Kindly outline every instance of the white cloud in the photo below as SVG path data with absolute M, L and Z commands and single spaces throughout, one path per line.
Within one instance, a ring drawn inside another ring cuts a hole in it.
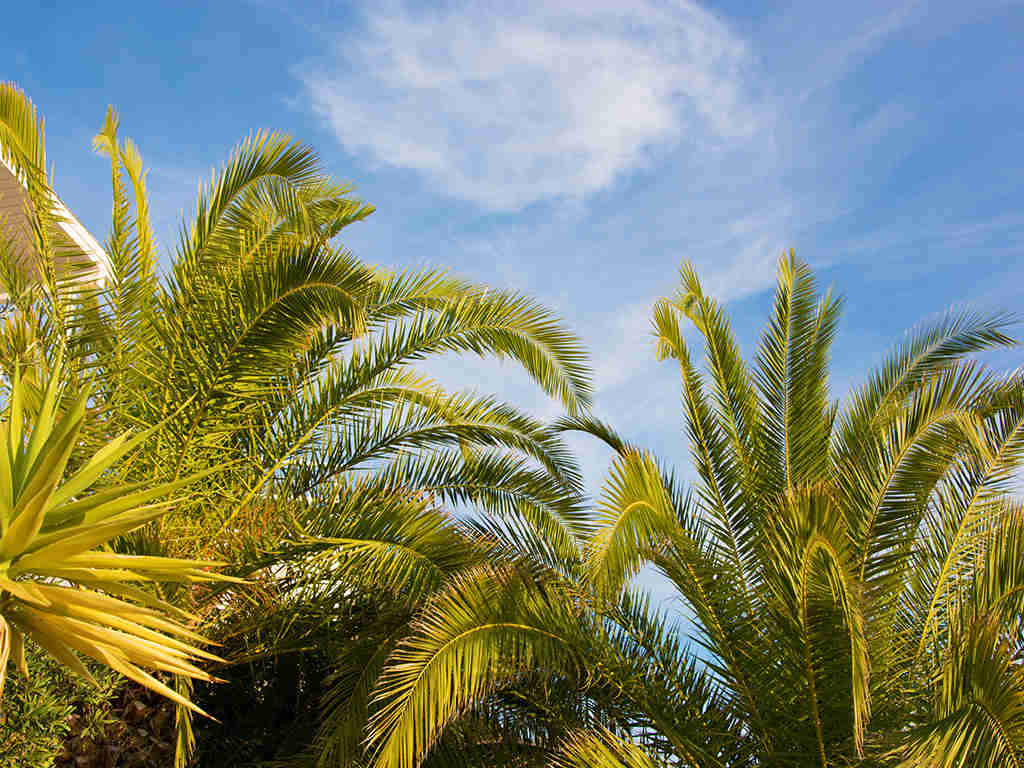
M 656 297 L 652 297 L 650 301 L 634 303 L 620 307 L 615 311 L 601 317 L 597 328 L 590 329 L 589 337 L 602 340 L 602 346 L 595 350 L 594 371 L 594 385 L 598 394 L 612 392 L 649 372 L 654 366 L 654 343 L 651 331 L 651 309 Z
M 978 13 L 978 5 L 872 1 L 844 9 L 803 0 L 789 0 L 751 19 L 725 20 L 686 0 L 624 0 L 617 2 L 467 4 L 457 0 L 440 11 L 414 11 L 388 4 L 363 11 L 355 30 L 350 25 L 326 55 L 301 67 L 302 100 L 313 107 L 345 148 L 377 164 L 416 171 L 434 191 L 514 215 L 490 216 L 462 210 L 443 224 L 416 222 L 418 239 L 436 238 L 445 263 L 472 277 L 529 292 L 560 311 L 593 351 L 596 414 L 684 470 L 689 466 L 680 410 L 678 368 L 654 361 L 649 321 L 652 298 L 673 291 L 680 261 L 695 263 L 706 292 L 727 303 L 744 354 L 754 352 L 765 301 L 740 303 L 773 287 L 779 253 L 790 246 L 817 267 L 858 261 L 868 270 L 889 268 L 882 257 L 894 248 L 922 243 L 973 244 L 1019 231 L 1019 220 L 947 221 L 949 205 L 936 207 L 937 223 L 921 213 L 898 223 L 878 214 L 877 193 L 933 128 L 914 96 L 913 70 L 872 69 L 881 53 L 951 34 Z M 497 393 L 545 418 L 560 410 L 513 367 L 446 360 L 437 372 L 447 383 Z M 593 439 L 572 438 L 592 492 L 596 492 L 610 456 Z M 403 252 L 389 242 L 377 257 L 384 262 Z M 578 205 L 524 207 L 543 201 L 582 202 Z M 325 17 L 323 35 L 339 28 Z M 693 338 L 695 357 L 704 356 L 699 341 Z M 919 43 L 913 56 L 928 54 Z
M 298 74 L 314 107 L 348 150 L 363 153 L 380 163 L 423 172 L 449 194 L 496 210 L 516 210 L 536 201 L 583 198 L 608 187 L 618 176 L 649 164 L 660 153 L 685 140 L 702 151 L 752 136 L 762 119 L 745 94 L 746 46 L 714 15 L 689 2 L 660 3 L 638 0 L 632 3 L 547 4 L 543 3 L 483 4 L 428 12 L 389 7 L 367 10 L 362 26 L 338 40 L 329 58 L 305 65 Z

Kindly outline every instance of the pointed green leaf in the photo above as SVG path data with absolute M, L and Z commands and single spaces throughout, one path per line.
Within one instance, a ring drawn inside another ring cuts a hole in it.
M 115 438 L 94 454 L 77 472 L 67 479 L 53 495 L 52 504 L 56 507 L 69 501 L 92 485 L 104 472 L 152 435 L 151 429 L 133 436 L 127 432 Z
M 11 573 L 21 573 L 32 570 L 45 570 L 47 566 L 60 566 L 67 557 L 83 552 L 140 527 L 166 513 L 169 503 L 162 503 L 137 509 L 102 522 L 78 526 L 56 534 L 50 534 L 45 537 L 48 543 L 15 560 L 11 567 Z
M 22 614 L 17 619 L 17 623 L 25 628 L 34 641 L 60 663 L 93 685 L 98 688 L 98 683 L 74 652 L 62 641 L 60 633 L 51 628 L 37 616 L 29 616 Z
M 26 465 L 31 466 L 38 456 L 46 439 L 53 429 L 57 412 L 57 400 L 60 387 L 60 379 L 58 373 L 61 368 L 61 360 L 59 357 L 47 387 L 35 421 L 33 432 L 26 451 Z
M 10 520 L 14 502 L 13 497 L 13 484 L 12 463 L 5 454 L 0 459 L 0 538 L 5 533 Z M 7 446 L 10 422 L 5 421 L 0 426 L 0 446 Z
M 11 647 L 10 656 L 16 667 L 24 677 L 28 678 L 29 674 L 25 656 L 24 637 L 22 632 L 12 625 L 11 630 Z
M 81 515 L 79 524 L 98 522 L 154 500 L 190 485 L 221 470 L 221 467 L 213 467 L 183 479 L 148 488 L 141 483 L 114 489 L 105 490 L 80 500 L 67 503 L 50 511 L 47 516 L 47 528 L 75 518 Z M 127 492 L 134 488 L 146 489 Z M 52 534 L 46 533 L 44 537 Z
M 8 404 L 8 451 L 11 466 L 17 467 L 21 456 L 21 452 L 24 423 L 22 396 L 20 383 L 21 379 L 20 371 L 16 365 L 14 374 L 12 378 L 10 396 Z
M 14 581 L 0 575 L 0 591 L 7 591 L 15 597 L 25 602 L 45 607 L 49 606 L 49 602 L 37 585 L 28 581 Z
M 82 414 L 69 413 L 68 423 L 47 441 L 31 474 L 26 478 L 19 502 L 14 508 L 10 525 L 0 541 L 0 558 L 9 559 L 16 557 L 28 548 L 41 528 L 46 514 L 48 503 L 74 447 L 82 420 Z

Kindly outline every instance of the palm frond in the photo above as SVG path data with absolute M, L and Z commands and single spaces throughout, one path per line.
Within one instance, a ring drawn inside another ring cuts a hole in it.
M 760 392 L 765 466 L 761 475 L 772 484 L 765 491 L 770 494 L 823 479 L 827 469 L 832 423 L 832 407 L 829 398 L 827 374 L 828 356 L 842 302 L 828 295 L 817 299 L 815 280 L 809 268 L 791 253 L 780 260 L 778 287 L 769 324 L 762 338 L 757 357 L 757 385 Z
M 658 768 L 658 764 L 644 750 L 606 729 L 591 728 L 585 731 L 573 733 L 567 738 L 553 758 L 551 765 L 555 768 Z
M 516 569 L 500 571 L 481 566 L 458 577 L 436 596 L 414 624 L 412 634 L 397 648 L 380 680 L 374 699 L 378 708 L 370 722 L 368 736 L 378 766 L 412 767 L 421 761 L 446 727 L 459 714 L 520 671 L 540 666 L 562 675 L 585 677 L 580 651 L 584 632 L 564 591 L 553 584 L 544 584 Z M 442 689 L 449 694 L 436 695 Z

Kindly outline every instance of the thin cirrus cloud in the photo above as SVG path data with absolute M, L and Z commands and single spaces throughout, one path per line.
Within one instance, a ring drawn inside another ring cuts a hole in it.
M 328 55 L 297 72 L 312 106 L 346 149 L 379 163 L 424 173 L 448 195 L 497 211 L 516 211 L 539 201 L 584 199 L 611 186 L 623 174 L 649 165 L 661 151 L 668 151 L 685 136 L 687 142 L 706 151 L 753 136 L 764 118 L 745 93 L 744 73 L 750 62 L 746 45 L 712 14 L 691 3 L 642 2 L 630 3 L 476 5 L 427 14 L 398 7 L 367 9 L 358 28 L 337 41 Z
M 778 254 L 793 245 L 817 267 L 878 261 L 870 248 L 879 241 L 902 243 L 921 224 L 919 215 L 892 222 L 873 200 L 939 123 L 926 119 L 937 107 L 915 95 L 915 78 L 898 67 L 858 78 L 881 55 L 898 48 L 911 63 L 981 13 L 961 6 L 877 3 L 846 9 L 796 2 L 766 12 L 754 23 L 739 17 L 729 20 L 686 0 L 595 1 L 573 5 L 518 2 L 494 5 L 450 3 L 430 12 L 393 4 L 368 7 L 340 27 L 325 18 L 321 33 L 337 35 L 325 51 L 293 71 L 302 83 L 302 96 L 347 151 L 380 166 L 411 170 L 427 179 L 431 190 L 507 216 L 479 217 L 485 226 L 447 229 L 426 224 L 405 242 L 437 241 L 447 263 L 463 273 L 529 292 L 558 307 L 594 350 L 599 408 L 653 428 L 667 420 L 653 404 L 674 402 L 672 372 L 652 360 L 647 312 L 653 298 L 670 290 L 680 260 L 694 262 L 708 293 L 727 303 L 757 295 L 772 287 Z M 535 203 L 584 200 L 588 205 L 524 209 Z M 893 197 L 887 207 L 906 203 Z

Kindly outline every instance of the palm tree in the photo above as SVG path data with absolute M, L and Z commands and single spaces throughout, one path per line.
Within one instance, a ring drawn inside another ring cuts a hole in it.
M 111 108 L 94 148 L 111 162 L 114 217 L 106 246 L 112 276 L 100 287 L 60 279 L 43 206 L 30 212 L 38 226 L 32 257 L 48 280 L 29 281 L 8 247 L 0 273 L 8 304 L 0 341 L 0 367 L 44 381 L 59 355 L 66 363 L 56 371 L 69 386 L 91 381 L 90 419 L 76 452 L 95 450 L 128 428 L 154 431 L 144 450 L 103 482 L 173 482 L 217 467 L 174 514 L 117 541 L 118 551 L 135 556 L 218 557 L 254 584 L 204 592 L 172 591 L 163 597 L 205 617 L 204 631 L 228 645 L 238 666 L 314 648 L 336 648 L 323 731 L 359 728 L 360 699 L 346 692 L 345 659 L 344 617 L 370 598 L 395 604 L 359 634 L 399 635 L 414 607 L 462 566 L 483 556 L 454 511 L 469 506 L 494 519 L 496 530 L 530 530 L 554 546 L 575 547 L 580 519 L 579 474 L 559 435 L 535 418 L 486 394 L 448 392 L 416 369 L 425 358 L 452 353 L 502 358 L 519 365 L 570 413 L 581 413 L 589 401 L 588 368 L 581 344 L 552 314 L 525 295 L 484 288 L 433 269 L 390 271 L 364 263 L 336 243 L 338 234 L 373 211 L 323 172 L 313 149 L 278 134 L 257 134 L 242 142 L 199 196 L 194 214 L 181 231 L 167 275 L 160 275 L 142 162 L 135 144 L 120 137 L 117 116 Z M 40 167 L 42 128 L 29 101 L 14 86 L 4 86 L 4 145 L 40 147 L 13 157 L 46 195 Z M 180 717 L 178 760 L 192 748 L 190 720 Z M 331 748 L 362 750 L 351 740 Z
M 704 292 L 692 267 L 683 266 L 679 291 L 654 306 L 653 323 L 658 356 L 680 365 L 685 423 L 695 470 L 694 486 L 686 492 L 654 456 L 622 441 L 606 426 L 582 418 L 564 423 L 603 437 L 617 451 L 575 576 L 537 564 L 526 579 L 480 572 L 478 582 L 455 585 L 423 611 L 412 634 L 392 654 L 375 695 L 380 707 L 368 731 L 378 767 L 403 768 L 421 763 L 456 714 L 503 689 L 527 670 L 573 682 L 597 716 L 551 750 L 559 766 L 774 766 L 839 765 L 974 766 L 1020 765 L 1024 758 L 1024 673 L 1021 666 L 1024 510 L 1012 492 L 1024 449 L 1024 380 L 1019 372 L 996 376 L 972 357 L 978 352 L 1011 344 L 1008 317 L 955 312 L 907 337 L 838 408 L 830 395 L 827 364 L 841 304 L 831 293 L 819 294 L 809 268 L 790 255 L 781 261 L 772 313 L 752 364 L 742 358 L 721 306 Z M 653 611 L 628 585 L 644 564 L 651 564 L 673 583 L 683 612 L 674 620 Z M 692 323 L 703 342 L 707 368 L 698 368 L 684 339 L 683 321 Z

